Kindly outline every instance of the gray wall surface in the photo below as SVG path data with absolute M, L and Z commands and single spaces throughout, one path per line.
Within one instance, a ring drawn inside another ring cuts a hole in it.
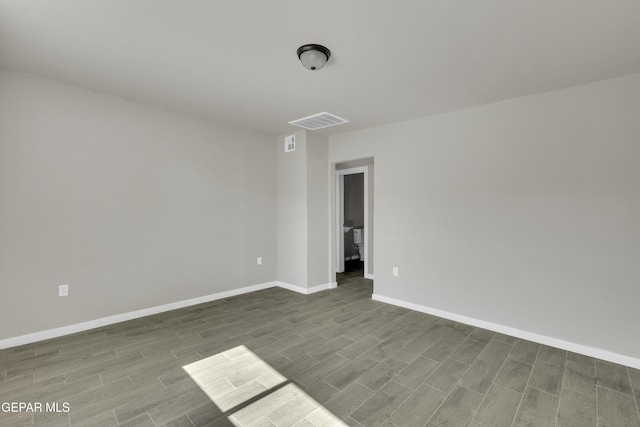
M 307 161 L 308 173 L 307 177 L 308 205 L 307 213 L 308 227 L 307 255 L 308 259 L 308 287 L 324 285 L 330 282 L 330 247 L 329 196 L 328 137 L 312 132 L 307 132 Z
M 366 157 L 375 157 L 376 294 L 633 357 L 640 358 L 638 334 L 640 290 L 640 148 L 640 75 L 634 75 L 474 108 L 330 137 L 329 162 L 337 162 Z M 399 277 L 392 277 L 392 266 L 399 266 Z M 399 151 L 397 141 L 403 141 Z
M 0 339 L 3 339 L 276 280 L 276 159 L 272 137 L 153 108 L 42 79 L 0 71 Z M 58 298 L 58 284 L 69 284 L 70 297 Z M 256 256 L 263 256 L 263 266 L 256 266 Z
M 307 151 L 306 130 L 296 131 L 296 147 L 295 151 L 284 153 L 284 135 L 278 137 L 276 146 L 277 160 L 277 236 L 278 260 L 277 279 L 286 283 L 306 288 L 307 284 Z
M 296 151 L 285 153 L 283 147 L 285 134 L 277 137 L 278 181 L 277 193 L 278 203 L 278 281 L 305 288 L 328 284 L 330 280 L 329 239 L 329 192 L 328 137 L 302 130 L 296 132 Z

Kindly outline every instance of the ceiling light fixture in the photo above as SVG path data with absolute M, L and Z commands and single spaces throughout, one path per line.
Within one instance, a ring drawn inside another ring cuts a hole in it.
M 307 44 L 298 48 L 297 55 L 304 67 L 313 71 L 323 68 L 327 61 L 329 60 L 331 53 L 329 49 L 321 45 L 315 44 Z

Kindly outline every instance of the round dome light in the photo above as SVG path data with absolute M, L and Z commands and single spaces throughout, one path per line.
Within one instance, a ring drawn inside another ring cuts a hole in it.
M 305 68 L 313 71 L 322 69 L 332 54 L 329 49 L 323 46 L 315 44 L 308 44 L 300 47 L 297 51 L 298 57 Z

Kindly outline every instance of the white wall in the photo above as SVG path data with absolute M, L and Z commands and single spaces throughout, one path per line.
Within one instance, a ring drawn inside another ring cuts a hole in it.
M 640 323 L 640 141 L 640 74 L 474 108 L 330 137 L 329 162 L 339 162 L 362 157 L 374 157 L 376 166 L 375 196 L 376 294 L 640 359 L 638 327 Z M 391 276 L 392 266 L 399 266 L 400 277 Z
M 276 276 L 276 159 L 272 137 L 152 108 L 37 78 L 0 71 L 0 339 L 12 337 L 275 280 Z M 70 284 L 70 297 L 57 298 L 58 284 Z M 256 256 L 262 256 L 265 264 L 256 267 Z

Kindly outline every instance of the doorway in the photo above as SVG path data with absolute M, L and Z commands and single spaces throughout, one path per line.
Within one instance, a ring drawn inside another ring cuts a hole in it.
M 337 278 L 360 278 L 373 279 L 373 265 L 372 260 L 373 244 L 373 211 L 372 207 L 373 191 L 373 158 L 365 159 L 336 164 L 335 181 L 336 208 L 335 223 L 335 240 L 334 253 Z
M 343 229 L 343 236 L 342 243 L 343 253 L 342 262 L 340 268 L 343 272 L 364 277 L 364 263 L 366 258 L 364 253 L 365 245 L 364 239 L 366 227 L 364 221 L 365 204 L 364 197 L 364 173 L 353 173 L 343 175 L 342 221 Z

